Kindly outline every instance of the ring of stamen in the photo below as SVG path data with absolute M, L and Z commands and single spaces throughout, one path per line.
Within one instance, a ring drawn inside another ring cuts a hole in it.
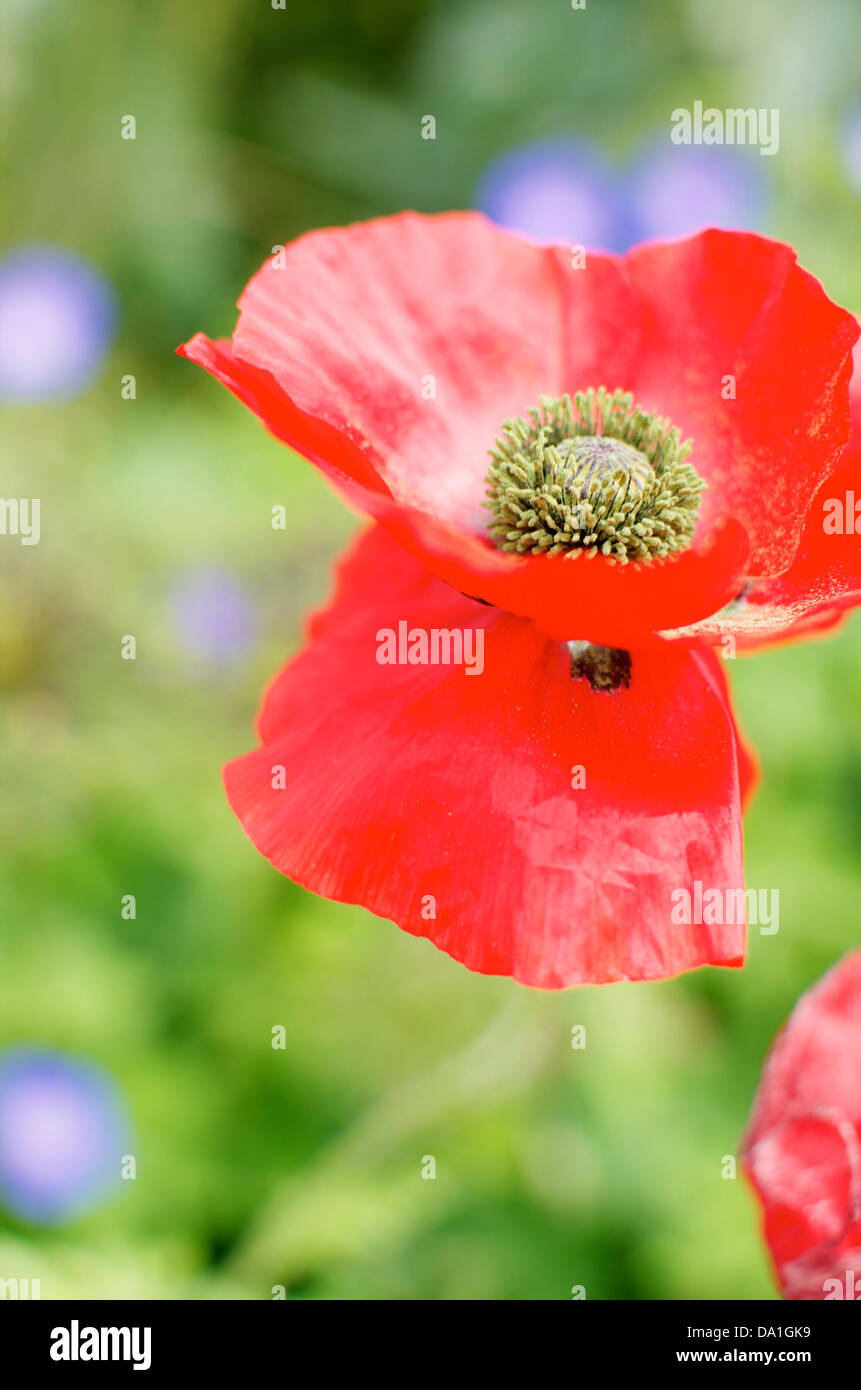
M 488 528 L 497 545 L 506 551 L 592 556 L 599 554 L 616 563 L 660 558 L 689 547 L 693 536 L 704 482 L 686 460 L 692 446 L 668 422 L 634 405 L 631 394 L 599 387 L 558 398 L 543 397 L 527 417 L 506 420 L 492 450 L 487 482 L 488 505 L 495 517 Z

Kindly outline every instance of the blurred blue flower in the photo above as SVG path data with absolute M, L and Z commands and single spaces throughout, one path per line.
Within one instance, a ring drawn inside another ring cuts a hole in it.
M 595 148 L 580 140 L 556 139 L 539 141 L 504 154 L 490 164 L 481 177 L 476 191 L 475 206 L 498 224 L 542 242 L 621 251 L 631 240 L 621 184 Z
M 0 401 L 25 401 L 72 397 L 82 392 L 95 377 L 112 342 L 116 318 L 114 293 L 100 274 L 71 252 L 51 246 L 30 245 L 19 248 L 0 260 Z
M 732 146 L 675 146 L 664 141 L 648 144 L 634 162 L 627 179 L 630 216 L 633 224 L 633 240 L 686 236 L 711 225 L 731 229 L 754 229 L 761 224 L 767 199 L 766 178 L 762 157 L 756 152 Z
M 861 101 L 857 101 L 848 111 L 843 119 L 839 141 L 844 173 L 847 183 L 854 192 L 861 195 Z
M 169 600 L 174 633 L 185 651 L 197 660 L 220 666 L 232 665 L 245 657 L 257 641 L 258 625 L 256 612 L 250 599 L 227 571 L 213 567 L 204 567 L 181 574 L 173 585 Z
M 16 1216 L 35 1223 L 56 1224 L 93 1203 L 121 1178 L 121 1162 L 128 1145 L 128 1130 L 118 1093 L 110 1077 L 95 1067 L 49 1051 L 20 1048 L 0 1054 L 0 1202 Z

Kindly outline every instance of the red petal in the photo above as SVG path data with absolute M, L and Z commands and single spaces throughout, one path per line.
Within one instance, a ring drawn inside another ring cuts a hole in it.
M 516 557 L 498 550 L 475 537 L 464 536 L 422 514 L 388 514 L 383 506 L 374 509 L 392 536 L 439 577 L 463 593 L 478 597 L 516 615 L 531 618 L 542 631 L 557 641 L 583 639 L 614 647 L 643 647 L 663 644 L 663 636 L 652 636 L 657 630 L 683 627 L 696 621 L 694 616 L 715 612 L 737 596 L 744 583 L 749 552 L 746 534 L 734 520 L 723 524 L 698 547 L 664 562 L 608 566 L 599 558 L 550 556 Z
M 788 246 L 752 234 L 711 230 L 681 242 L 647 244 L 633 249 L 624 259 L 627 272 L 638 299 L 643 338 L 632 389 L 645 406 L 667 415 L 695 443 L 691 461 L 708 483 L 701 510 L 701 526 L 726 513 L 742 522 L 751 540 L 750 574 L 778 574 L 789 567 L 799 543 L 803 522 L 815 491 L 834 468 L 849 433 L 848 385 L 851 374 L 851 349 L 859 333 L 853 317 L 830 301 L 817 280 L 797 266 L 795 254 Z M 735 378 L 735 399 L 722 399 L 722 382 L 727 375 Z
M 840 623 L 850 609 L 861 603 L 861 344 L 854 350 L 855 367 L 850 392 L 853 420 L 852 437 L 834 473 L 822 485 L 812 503 L 796 557 L 789 569 L 779 576 L 755 581 L 744 603 L 726 613 L 663 636 L 670 639 L 715 642 L 730 634 L 740 649 L 750 649 L 807 636 L 818 635 Z M 839 503 L 839 531 L 833 527 L 834 503 Z
M 742 1148 L 745 1167 L 763 1207 L 765 1233 L 784 1292 L 790 1298 L 825 1299 L 832 1289 L 827 1280 L 845 1281 L 861 1269 L 861 950 L 848 955 L 800 1000 L 768 1057 Z
M 434 217 L 404 215 L 306 235 L 284 250 L 284 264 L 270 258 L 243 291 L 231 353 L 241 372 L 264 375 L 281 390 L 281 400 L 265 399 L 261 415 L 274 431 L 308 456 L 308 428 L 321 421 L 347 436 L 386 481 L 400 503 L 483 536 L 488 514 L 481 508 L 489 450 L 505 419 L 536 403 L 541 393 L 558 394 L 561 384 L 559 293 L 552 260 L 547 254 L 499 231 L 478 214 L 450 214 Z M 185 352 L 201 362 L 198 345 L 207 342 L 198 335 Z M 422 394 L 431 378 L 435 395 L 429 399 Z
M 289 877 L 326 897 L 359 904 L 430 940 L 472 969 L 542 986 L 661 977 L 707 963 L 741 964 L 744 927 L 673 923 L 673 890 L 700 882 L 730 889 L 742 885 L 738 750 L 721 664 L 710 654 L 675 648 L 634 655 L 631 688 L 596 694 L 584 679 L 571 679 L 569 649 L 542 636 L 531 624 L 465 598 L 431 576 L 377 527 L 361 539 L 341 566 L 336 598 L 313 622 L 309 644 L 278 676 L 265 697 L 259 724 L 262 747 L 226 767 L 229 801 L 258 849 Z M 479 628 L 485 644 L 483 673 L 470 676 L 458 665 L 379 665 L 377 632 L 401 622 L 412 628 Z M 572 789 L 572 768 L 584 767 L 586 787 Z M 284 767 L 287 787 L 273 789 L 273 768 Z
M 861 600 L 861 444 L 847 449 L 836 472 L 826 481 L 814 500 L 796 559 L 784 575 L 756 583 L 748 603 L 736 620 L 740 646 L 751 648 L 774 642 L 819 634 L 840 622 Z M 825 532 L 824 523 L 835 501 L 840 502 L 843 533 Z

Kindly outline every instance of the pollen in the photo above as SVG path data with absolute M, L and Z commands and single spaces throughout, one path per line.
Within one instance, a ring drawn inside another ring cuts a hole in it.
M 490 454 L 492 460 L 487 478 L 487 505 L 494 515 L 488 531 L 500 549 L 522 553 L 602 556 L 612 563 L 656 560 L 687 548 L 692 542 L 704 482 L 686 460 L 692 447 L 669 422 L 634 405 L 631 393 L 599 387 L 556 398 L 545 397 L 523 417 L 506 420 Z

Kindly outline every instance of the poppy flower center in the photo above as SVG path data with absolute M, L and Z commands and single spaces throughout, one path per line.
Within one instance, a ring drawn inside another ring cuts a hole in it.
M 593 556 L 599 553 L 613 563 L 659 558 L 687 548 L 693 539 L 703 481 L 686 459 L 692 447 L 670 423 L 634 405 L 631 394 L 598 387 L 559 398 L 541 397 L 538 408 L 527 411 L 527 416 L 507 420 L 490 453 L 492 460 L 487 478 L 488 505 L 494 516 L 488 528 L 498 547 L 508 551 Z

